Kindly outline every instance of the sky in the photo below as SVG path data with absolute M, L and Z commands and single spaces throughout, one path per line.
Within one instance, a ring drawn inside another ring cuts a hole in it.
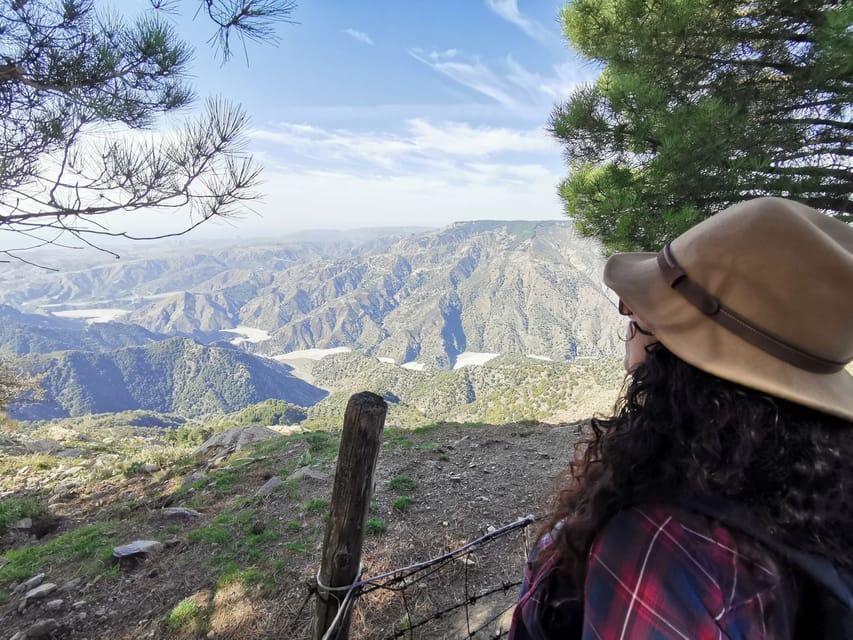
M 208 227 L 204 233 L 246 236 L 309 229 L 391 226 L 443 226 L 455 221 L 479 219 L 563 219 L 556 187 L 566 171 L 560 148 L 545 130 L 551 109 L 579 84 L 595 79 L 598 69 L 575 56 L 560 33 L 559 0 L 373 0 L 364 2 L 320 0 L 299 2 L 292 16 L 297 24 L 281 24 L 275 29 L 280 43 L 236 45 L 233 58 L 224 66 L 206 41 L 214 29 L 201 15 L 174 18 L 197 49 L 192 74 L 200 97 L 218 95 L 242 103 L 251 120 L 249 149 L 264 167 L 263 201 L 253 204 L 253 212 L 234 222 Z
M 532 220 L 565 219 L 556 188 L 566 171 L 560 145 L 545 131 L 550 112 L 580 84 L 594 80 L 599 72 L 593 63 L 577 58 L 560 32 L 561 0 L 299 0 L 289 23 L 275 25 L 277 43 L 234 43 L 234 57 L 226 65 L 209 41 L 216 28 L 204 15 L 195 15 L 199 0 L 178 0 L 170 17 L 180 35 L 196 50 L 189 77 L 199 96 L 195 109 L 200 111 L 206 97 L 219 96 L 242 105 L 249 117 L 248 150 L 263 167 L 262 198 L 235 219 L 208 221 L 185 239 L 220 237 L 250 239 L 305 230 L 396 226 L 439 227 L 458 221 L 481 219 Z M 185 229 L 190 217 L 147 212 L 112 215 L 107 222 L 110 229 L 151 236 Z M 194 113 L 192 109 L 161 119 L 147 136 L 166 136 Z M 127 19 L 150 7 L 150 0 L 103 0 Z M 0 248 L 30 244 L 30 239 L 4 233 Z

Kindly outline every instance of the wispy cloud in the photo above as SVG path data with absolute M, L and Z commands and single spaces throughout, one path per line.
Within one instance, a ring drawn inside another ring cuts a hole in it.
M 457 170 L 464 165 L 472 168 L 473 163 L 504 156 L 529 156 L 544 155 L 552 158 L 558 156 L 558 145 L 541 129 L 524 130 L 496 127 L 476 127 L 460 122 L 444 122 L 436 123 L 420 118 L 407 120 L 401 132 L 358 132 L 341 129 L 329 129 L 303 124 L 283 123 L 273 128 L 253 130 L 249 135 L 255 140 L 288 149 L 289 155 L 305 162 L 315 161 L 333 162 L 370 171 L 381 169 L 387 172 L 407 172 L 418 166 L 454 166 Z
M 489 97 L 506 107 L 516 112 L 524 110 L 525 106 L 513 94 L 505 82 L 490 69 L 478 60 L 463 60 L 457 50 L 453 49 L 440 52 L 436 51 L 426 52 L 419 49 L 413 49 L 409 51 L 411 56 L 429 66 L 434 70 L 473 90 Z
M 554 102 L 565 99 L 577 84 L 593 79 L 599 71 L 591 66 L 583 67 L 573 60 L 554 66 L 552 75 L 544 76 L 530 71 L 509 56 L 502 62 L 499 70 L 494 70 L 475 57 L 467 57 L 456 49 L 428 52 L 418 49 L 413 49 L 408 52 L 416 59 L 456 82 L 492 99 L 509 110 L 521 115 L 530 114 L 542 119 Z
M 374 45 L 374 41 L 372 39 L 368 34 L 351 28 L 346 28 L 343 32 L 359 42 L 372 46 Z
M 523 15 L 520 11 L 517 5 L 517 0 L 486 0 L 486 6 L 498 15 L 509 22 L 517 26 L 530 36 L 539 41 L 544 43 L 553 44 L 556 38 L 553 33 L 547 30 L 542 24 Z

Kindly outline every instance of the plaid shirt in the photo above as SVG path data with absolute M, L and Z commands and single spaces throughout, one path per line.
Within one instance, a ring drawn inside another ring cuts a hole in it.
M 746 542 L 723 526 L 701 515 L 670 506 L 647 505 L 618 513 L 608 523 L 590 550 L 583 603 L 571 597 L 572 587 L 554 573 L 553 555 L 540 563 L 541 551 L 553 543 L 547 535 L 531 556 L 509 634 L 509 640 L 548 640 L 552 638 L 674 640 L 786 640 L 794 637 L 796 590 L 789 572 L 776 563 L 768 553 L 760 553 L 761 563 L 753 561 L 735 550 Z

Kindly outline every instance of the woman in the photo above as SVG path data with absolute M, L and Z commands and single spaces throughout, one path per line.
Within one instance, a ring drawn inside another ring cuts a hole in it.
M 846 366 L 853 358 L 853 228 L 803 205 L 779 198 L 760 198 L 731 207 L 694 227 L 656 254 L 620 254 L 609 258 L 604 281 L 620 297 L 620 311 L 627 316 L 626 388 L 613 417 L 592 420 L 592 435 L 581 447 L 556 498 L 556 511 L 529 564 L 510 634 L 511 640 L 555 638 L 765 639 L 852 637 L 850 614 L 853 598 L 844 578 L 853 566 L 853 379 Z

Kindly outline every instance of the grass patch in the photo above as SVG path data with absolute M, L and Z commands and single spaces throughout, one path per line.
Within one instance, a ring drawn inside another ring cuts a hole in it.
M 386 448 L 408 448 L 413 447 L 414 443 L 410 436 L 412 432 L 397 428 L 386 428 L 383 432 L 383 439 L 382 446 Z
M 324 515 L 328 512 L 330 505 L 329 501 L 321 499 L 309 499 L 299 505 L 299 509 L 307 514 Z
M 305 542 L 292 542 L 284 545 L 284 548 L 288 551 L 297 553 L 301 553 L 305 552 L 309 550 L 311 545 Z
M 124 470 L 123 474 L 126 478 L 130 478 L 139 475 L 145 474 L 145 462 L 137 461 L 132 463 Z
M 285 524 L 285 528 L 289 531 L 293 532 L 297 532 L 301 530 L 301 524 L 296 521 L 289 521 Z
M 399 511 L 404 512 L 409 508 L 413 501 L 413 498 L 403 496 L 394 501 L 394 508 Z
M 381 519 L 377 518 L 368 519 L 365 525 L 365 530 L 368 535 L 380 535 L 385 533 L 387 529 L 385 523 Z
M 202 542 L 208 544 L 213 544 L 222 545 L 228 543 L 231 539 L 231 533 L 227 528 L 221 525 L 214 524 L 210 526 L 192 531 L 187 538 L 191 542 Z
M 41 501 L 29 498 L 5 498 L 0 500 L 0 532 L 4 531 L 10 526 L 22 519 L 28 517 L 37 517 L 47 514 L 47 507 L 45 503 Z
M 417 486 L 417 482 L 413 479 L 404 475 L 403 477 L 396 477 L 390 480 L 388 484 L 389 489 L 400 492 L 412 492 Z
M 207 618 L 211 610 L 210 606 L 201 606 L 190 597 L 183 600 L 176 605 L 168 615 L 165 621 L 165 626 L 172 630 L 180 629 L 191 625 L 196 634 L 202 633 L 207 625 Z
M 7 564 L 0 569 L 0 582 L 9 582 L 30 577 L 46 566 L 86 560 L 92 562 L 103 563 L 111 557 L 113 547 L 115 543 L 114 532 L 110 531 L 104 523 L 84 527 L 68 532 L 45 543 L 8 551 L 4 554 Z

